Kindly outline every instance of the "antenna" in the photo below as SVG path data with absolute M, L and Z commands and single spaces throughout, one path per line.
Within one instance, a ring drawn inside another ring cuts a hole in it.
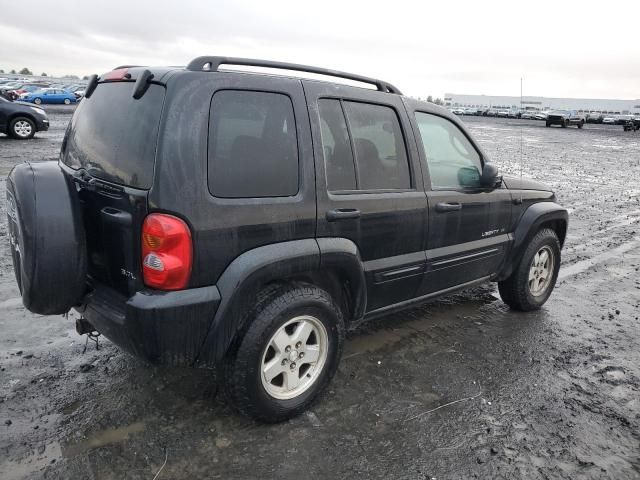
M 520 179 L 522 185 L 523 169 L 523 125 L 524 124 L 520 123 L 520 163 Z M 521 76 L 520 83 L 520 111 L 522 114 L 523 106 L 523 80 Z M 522 205 L 522 190 L 521 188 L 520 202 Z

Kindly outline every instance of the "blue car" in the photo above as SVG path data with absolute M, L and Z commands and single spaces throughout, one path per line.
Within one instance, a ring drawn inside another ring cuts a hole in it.
M 74 94 L 62 89 L 42 89 L 24 94 L 20 97 L 21 101 L 29 102 L 37 104 L 65 104 L 67 105 L 78 102 Z

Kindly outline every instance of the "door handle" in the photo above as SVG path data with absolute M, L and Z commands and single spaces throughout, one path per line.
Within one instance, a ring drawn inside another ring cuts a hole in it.
M 452 203 L 442 202 L 436 204 L 435 208 L 437 212 L 446 212 L 457 211 L 461 210 L 462 206 L 460 203 Z
M 338 209 L 330 210 L 326 212 L 326 219 L 330 222 L 342 220 L 356 219 L 360 218 L 361 214 L 360 210 L 353 208 L 342 208 Z

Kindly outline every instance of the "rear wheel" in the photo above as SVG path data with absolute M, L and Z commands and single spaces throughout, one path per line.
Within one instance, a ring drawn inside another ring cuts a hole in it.
M 583 128 L 584 124 L 584 121 L 579 121 L 581 122 L 577 125 L 579 129 Z
M 40 98 L 35 98 L 34 103 L 39 105 L 43 102 L 42 101 Z
M 550 127 L 551 123 L 550 125 L 550 122 L 547 121 L 546 123 L 546 127 Z
M 17 139 L 24 140 L 32 138 L 36 132 L 36 127 L 34 122 L 30 119 L 26 117 L 17 117 L 11 121 L 9 128 L 9 132 L 12 137 Z
M 64 98 L 64 103 L 65 105 L 69 105 L 71 103 L 70 99 L 66 98 L 65 100 Z
M 327 292 L 311 285 L 284 286 L 270 293 L 259 301 L 253 310 L 246 317 L 247 326 L 244 334 L 227 358 L 223 370 L 225 388 L 230 404 L 242 413 L 259 420 L 272 423 L 285 420 L 305 411 L 334 375 L 340 358 L 344 336 L 344 326 L 341 312 Z
M 498 284 L 500 295 L 504 302 L 516 310 L 527 311 L 538 309 L 546 302 L 554 288 L 558 275 L 561 257 L 559 240 L 555 232 L 550 229 L 543 229 L 536 234 L 530 242 L 523 255 L 519 264 L 509 278 Z

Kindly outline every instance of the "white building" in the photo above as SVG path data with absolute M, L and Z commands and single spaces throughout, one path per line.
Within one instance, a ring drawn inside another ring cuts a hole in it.
M 522 108 L 528 110 L 538 110 L 561 109 L 576 110 L 586 112 L 598 112 L 616 114 L 626 114 L 635 113 L 640 114 L 640 100 L 600 99 L 559 98 L 524 96 L 522 100 Z M 497 96 L 456 94 L 446 93 L 444 99 L 446 107 L 466 107 L 503 108 L 507 109 L 520 108 L 521 100 L 519 96 Z

